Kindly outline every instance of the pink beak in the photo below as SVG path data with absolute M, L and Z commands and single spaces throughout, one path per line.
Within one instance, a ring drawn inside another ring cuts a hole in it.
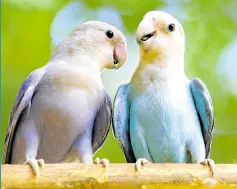
M 122 41 L 119 43 L 117 43 L 114 49 L 114 62 L 116 69 L 117 69 L 122 66 L 125 62 L 127 58 L 127 51 L 126 42 Z

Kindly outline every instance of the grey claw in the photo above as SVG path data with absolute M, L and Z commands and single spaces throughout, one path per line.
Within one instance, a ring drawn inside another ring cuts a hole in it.
M 141 166 L 145 166 L 143 165 L 150 163 L 147 159 L 143 158 L 139 158 L 136 162 L 136 165 L 135 166 L 138 172 L 139 174 L 140 172 Z
M 206 159 L 201 162 L 200 163 L 205 166 L 208 166 L 212 174 L 212 178 L 214 176 L 215 166 L 215 164 L 213 160 L 211 159 Z
M 30 165 L 33 171 L 33 172 L 37 177 L 40 176 L 40 171 L 39 167 L 44 167 L 45 163 L 43 159 L 35 160 L 37 159 L 32 158 L 30 159 L 29 159 L 25 162 L 23 163 L 26 164 Z
M 101 164 L 105 167 L 103 168 L 107 168 L 109 165 L 109 160 L 105 158 L 99 159 L 101 158 L 96 158 L 94 162 L 94 163 L 99 164 Z

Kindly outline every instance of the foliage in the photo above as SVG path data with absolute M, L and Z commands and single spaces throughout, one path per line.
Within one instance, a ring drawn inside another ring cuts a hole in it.
M 130 35 L 135 35 L 136 28 L 141 19 L 146 12 L 155 9 L 164 9 L 178 17 L 183 25 L 186 33 L 186 60 L 185 69 L 187 74 L 190 78 L 195 77 L 201 78 L 207 85 L 212 96 L 215 109 L 215 119 L 216 129 L 211 156 L 217 163 L 233 163 L 233 159 L 237 160 L 237 153 L 236 149 L 237 141 L 237 98 L 231 89 L 228 76 L 221 75 L 225 70 L 219 70 L 220 58 L 225 48 L 232 44 L 236 36 L 237 26 L 237 13 L 236 13 L 237 4 L 235 0 L 228 0 L 224 1 L 220 0 L 213 1 L 201 0 L 166 1 L 152 0 L 140 1 L 142 0 L 118 0 L 114 1 L 106 0 L 83 0 L 82 3 L 91 10 L 95 10 L 102 7 L 111 7 L 120 13 L 125 28 L 125 32 Z M 50 59 L 52 43 L 50 33 L 50 26 L 57 12 L 71 1 L 60 0 L 42 1 L 41 4 L 36 1 L 24 0 L 5 0 L 2 3 L 2 107 L 1 143 L 3 147 L 5 132 L 12 104 L 19 88 L 25 77 L 33 70 L 44 65 Z M 97 155 L 101 157 L 106 157 L 113 162 L 125 162 L 124 158 L 118 144 L 113 138 L 111 133 L 101 151 Z M 121 79 L 124 76 L 120 74 L 120 83 L 113 87 L 113 80 L 107 79 L 108 75 L 103 76 L 106 86 L 114 96 L 117 86 L 123 83 Z M 136 64 L 131 64 L 134 71 Z M 96 16 L 89 19 L 96 19 Z

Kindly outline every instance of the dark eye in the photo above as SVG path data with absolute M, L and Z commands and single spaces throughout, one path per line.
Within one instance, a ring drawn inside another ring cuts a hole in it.
M 106 33 L 107 37 L 111 39 L 111 37 L 112 39 L 114 35 L 112 31 L 110 30 L 106 31 Z
M 173 32 L 175 29 L 175 24 L 171 23 L 173 24 L 171 24 L 168 26 L 168 30 L 169 32 Z

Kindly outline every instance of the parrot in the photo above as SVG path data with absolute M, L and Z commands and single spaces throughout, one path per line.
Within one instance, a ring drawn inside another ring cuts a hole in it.
M 140 58 L 139 63 L 129 83 L 121 85 L 118 89 L 114 101 L 113 110 L 112 127 L 114 136 L 119 142 L 125 157 L 128 163 L 135 163 L 136 170 L 140 172 L 141 167 L 148 163 L 199 163 L 208 167 L 213 175 L 215 168 L 215 164 L 213 160 L 209 158 L 214 131 L 214 110 L 212 100 L 209 92 L 203 81 L 199 78 L 189 79 L 184 72 L 185 36 L 183 27 L 178 20 L 168 13 L 157 10 L 146 12 L 136 30 L 136 40 L 139 47 Z
M 46 163 L 99 163 L 106 167 L 108 166 L 110 160 L 97 158 L 93 162 L 93 154 L 101 148 L 108 134 L 112 119 L 112 104 L 110 96 L 103 86 L 101 74 L 105 69 L 117 69 L 125 63 L 127 58 L 127 46 L 124 34 L 117 28 L 107 23 L 93 20 L 82 23 L 78 26 L 57 46 L 48 62 L 43 66 L 31 72 L 27 77 L 20 88 L 12 108 L 6 134 L 3 158 L 3 164 L 26 164 L 30 165 L 35 176 L 40 176 L 40 169 Z

